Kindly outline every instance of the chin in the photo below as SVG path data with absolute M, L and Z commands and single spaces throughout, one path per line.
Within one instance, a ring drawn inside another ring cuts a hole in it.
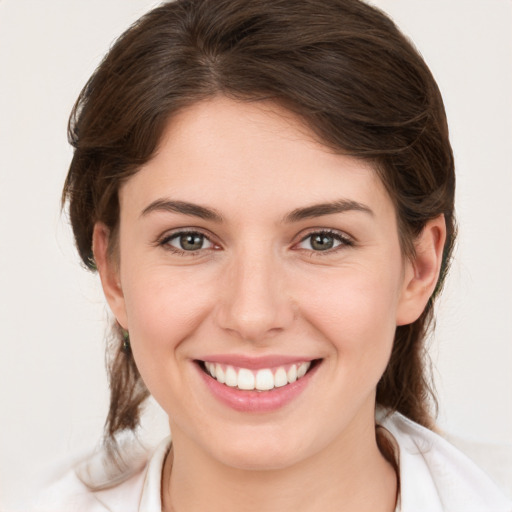
M 261 471 L 265 471 L 280 470 L 294 465 L 307 456 L 304 449 L 303 443 L 296 443 L 287 436 L 272 435 L 267 432 L 263 433 L 248 435 L 237 441 L 233 442 L 233 436 L 227 445 L 219 442 L 215 447 L 211 454 L 216 459 L 227 466 L 240 470 Z

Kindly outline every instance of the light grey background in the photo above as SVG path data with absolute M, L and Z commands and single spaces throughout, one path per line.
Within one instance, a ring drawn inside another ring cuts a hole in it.
M 72 245 L 69 227 L 59 208 L 60 192 L 71 153 L 66 141 L 66 119 L 79 91 L 117 35 L 157 2 L 143 0 L 0 0 L 0 473 L 0 503 L 25 494 L 42 468 L 80 453 L 97 444 L 106 413 L 108 398 L 104 366 L 103 343 L 107 314 L 97 278 L 81 268 Z M 390 13 L 421 51 L 438 80 L 448 112 L 458 176 L 457 207 L 461 232 L 455 261 L 442 301 L 432 348 L 440 403 L 439 427 L 469 442 L 500 444 L 499 453 L 512 453 L 512 116 L 512 2 L 508 0 L 376 0 L 372 2 Z M 163 435 L 165 422 L 156 407 L 152 407 L 147 425 L 153 438 Z M 495 468 L 496 477 L 505 482 L 504 469 Z

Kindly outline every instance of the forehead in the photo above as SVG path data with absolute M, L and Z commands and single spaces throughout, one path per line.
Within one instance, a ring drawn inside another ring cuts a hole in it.
M 268 209 L 285 212 L 304 205 L 344 199 L 373 204 L 373 211 L 389 207 L 391 202 L 372 164 L 357 158 L 335 153 L 317 141 L 308 127 L 289 111 L 271 102 L 239 102 L 221 97 L 193 105 L 170 119 L 162 136 L 156 155 L 124 185 L 121 191 L 121 206 L 125 195 L 129 194 L 131 204 L 142 208 L 158 196 L 190 201 L 233 210 L 260 210 L 260 216 Z

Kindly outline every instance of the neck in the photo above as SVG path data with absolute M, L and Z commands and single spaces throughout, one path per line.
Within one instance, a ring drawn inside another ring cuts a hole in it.
M 341 512 L 391 512 L 395 509 L 397 482 L 395 471 L 381 454 L 377 446 L 373 420 L 368 427 L 357 432 L 357 442 L 350 433 L 321 452 L 290 467 L 274 470 L 244 470 L 227 466 L 209 456 L 173 426 L 173 449 L 164 466 L 162 492 L 164 512 L 196 512 L 207 510 L 214 512 L 233 510 L 248 512 L 262 512 L 280 510 L 293 510 L 297 512 L 312 512 L 330 510 Z

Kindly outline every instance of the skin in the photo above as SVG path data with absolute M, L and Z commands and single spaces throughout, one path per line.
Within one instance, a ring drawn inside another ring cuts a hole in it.
M 221 97 L 188 108 L 170 120 L 155 157 L 120 188 L 120 227 L 115 260 L 108 258 L 109 231 L 99 222 L 94 231 L 94 250 L 107 300 L 119 323 L 129 331 L 133 354 L 147 387 L 169 416 L 173 440 L 173 463 L 165 462 L 162 492 L 164 509 L 189 512 L 209 510 L 267 511 L 282 510 L 393 511 L 396 498 L 396 474 L 380 453 L 375 440 L 374 415 L 376 385 L 388 362 L 396 326 L 414 321 L 420 315 L 437 281 L 445 235 L 444 218 L 431 220 L 416 241 L 416 255 L 412 261 L 402 256 L 392 201 L 369 163 L 334 153 L 316 141 L 305 126 L 286 111 L 270 103 L 240 103 Z M 214 354 L 283 355 L 322 360 L 302 393 L 280 409 L 265 413 L 237 412 L 216 399 L 206 387 L 195 360 Z M 344 200 L 364 207 L 297 220 L 282 220 L 296 209 Z M 216 211 L 223 219 L 219 221 L 148 206 L 157 201 L 184 201 Z M 171 237 L 183 229 L 206 235 L 201 249 L 191 252 L 180 250 L 180 239 Z M 323 251 L 312 245 L 311 234 L 325 232 L 333 248 Z

